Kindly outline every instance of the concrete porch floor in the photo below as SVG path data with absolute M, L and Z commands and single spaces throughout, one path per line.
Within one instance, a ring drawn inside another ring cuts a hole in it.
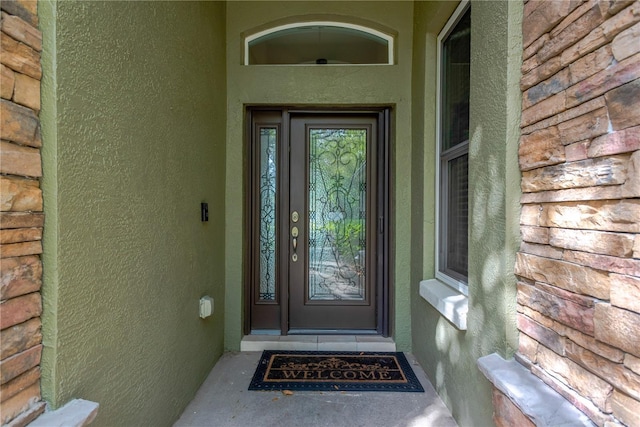
M 267 426 L 290 427 L 312 426 L 341 427 L 429 427 L 433 426 L 456 427 L 456 423 L 428 380 L 423 370 L 410 353 L 407 357 L 426 393 L 366 392 L 294 392 L 290 397 L 274 391 L 249 391 L 248 387 L 262 352 L 235 352 L 224 354 L 213 369 L 174 427 L 238 427 Z

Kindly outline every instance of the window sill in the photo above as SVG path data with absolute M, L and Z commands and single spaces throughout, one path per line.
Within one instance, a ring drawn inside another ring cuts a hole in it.
M 435 308 L 459 330 L 467 330 L 468 297 L 458 291 L 453 289 L 447 285 L 436 279 L 431 279 L 420 281 L 419 295 Z

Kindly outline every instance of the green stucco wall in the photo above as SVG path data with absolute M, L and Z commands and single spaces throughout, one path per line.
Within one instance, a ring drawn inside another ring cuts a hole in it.
M 228 112 L 227 135 L 226 239 L 226 326 L 225 345 L 228 349 L 238 350 L 242 336 L 243 304 L 243 288 L 242 264 L 244 239 L 243 228 L 244 113 L 246 104 L 298 105 L 389 105 L 393 107 L 394 120 L 393 129 L 394 170 L 392 180 L 395 201 L 394 244 L 395 259 L 394 270 L 394 304 L 393 335 L 399 349 L 408 350 L 411 345 L 410 299 L 411 221 L 412 213 L 410 209 L 412 189 L 411 170 L 412 149 L 411 144 L 411 73 L 413 26 L 413 3 L 408 1 L 385 2 L 373 1 L 303 2 L 243 2 L 228 2 L 227 38 Z M 292 22 L 305 15 L 312 15 L 316 18 L 334 19 L 361 24 L 380 25 L 397 33 L 396 66 L 340 66 L 336 67 L 298 66 L 242 66 L 242 35 L 276 20 L 279 24 Z
M 518 248 L 520 179 L 517 160 L 520 106 L 519 82 L 521 58 L 521 2 L 472 1 L 470 165 L 469 296 L 468 331 L 459 331 L 419 296 L 419 280 L 434 278 L 435 198 L 435 84 L 437 35 L 457 4 L 417 3 L 415 12 L 416 26 L 415 43 L 414 82 L 427 81 L 424 90 L 414 91 L 413 117 L 419 117 L 424 110 L 424 157 L 413 162 L 415 170 L 423 160 L 423 176 L 414 170 L 414 188 L 421 179 L 425 186 L 422 201 L 414 200 L 414 211 L 422 207 L 424 218 L 412 222 L 414 234 L 423 236 L 423 252 L 419 255 L 414 254 L 414 263 L 422 262 L 422 276 L 412 279 L 412 326 L 413 350 L 437 390 L 461 426 L 493 425 L 490 385 L 476 367 L 476 359 L 496 351 L 505 357 L 511 356 L 517 347 L 517 331 L 515 325 L 515 301 L 516 281 L 513 273 L 514 255 Z M 415 134 L 414 144 L 420 144 L 420 134 Z M 414 122 L 414 130 L 419 131 L 419 124 Z
M 179 416 L 223 350 L 224 312 L 225 115 L 226 97 L 224 28 L 225 8 L 224 3 L 76 1 L 70 2 L 40 2 L 39 12 L 44 37 L 42 107 L 45 222 L 44 247 L 44 348 L 42 364 L 44 398 L 57 407 L 76 397 L 101 403 L 95 426 L 170 425 Z M 198 299 L 205 294 L 215 298 L 215 315 L 203 321 L 198 315 Z M 209 223 L 200 222 L 200 202 L 209 202 Z

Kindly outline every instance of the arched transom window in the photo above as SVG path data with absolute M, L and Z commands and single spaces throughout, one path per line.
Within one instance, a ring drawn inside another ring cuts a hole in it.
M 337 22 L 316 21 L 283 25 L 253 34 L 245 38 L 244 53 L 244 65 L 256 65 L 331 64 L 394 64 L 393 50 L 393 36 L 370 28 L 353 24 Z

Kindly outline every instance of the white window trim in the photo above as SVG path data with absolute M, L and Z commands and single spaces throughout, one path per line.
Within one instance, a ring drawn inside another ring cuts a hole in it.
M 437 102 L 436 115 L 436 173 L 435 188 L 436 201 L 435 205 L 436 211 L 436 228 L 435 265 L 435 278 L 468 297 L 468 285 L 445 274 L 439 270 L 440 266 L 440 189 L 440 179 L 441 147 L 442 143 L 441 138 L 441 73 L 442 47 L 444 39 L 449 36 L 454 27 L 462 17 L 469 5 L 469 0 L 462 0 L 438 36 L 437 43 L 437 80 L 436 85 L 437 91 L 436 98 Z
M 462 0 L 438 36 L 437 42 L 436 107 L 436 169 L 435 192 L 436 201 L 435 206 L 436 210 L 435 269 L 435 278 L 421 281 L 419 288 L 419 294 L 423 298 L 458 329 L 463 331 L 467 331 L 468 297 L 468 285 L 445 274 L 440 271 L 440 187 L 441 139 L 441 65 L 443 40 L 447 37 L 469 7 L 469 0 Z
M 370 34 L 374 36 L 385 40 L 388 44 L 388 60 L 387 64 L 361 64 L 364 65 L 393 65 L 395 60 L 394 55 L 394 38 L 390 35 L 364 26 L 348 23 L 333 21 L 312 21 L 308 22 L 300 22 L 282 25 L 270 28 L 245 37 L 244 44 L 244 65 L 249 65 L 249 43 L 264 36 L 284 30 L 310 26 L 330 26 L 355 30 Z

